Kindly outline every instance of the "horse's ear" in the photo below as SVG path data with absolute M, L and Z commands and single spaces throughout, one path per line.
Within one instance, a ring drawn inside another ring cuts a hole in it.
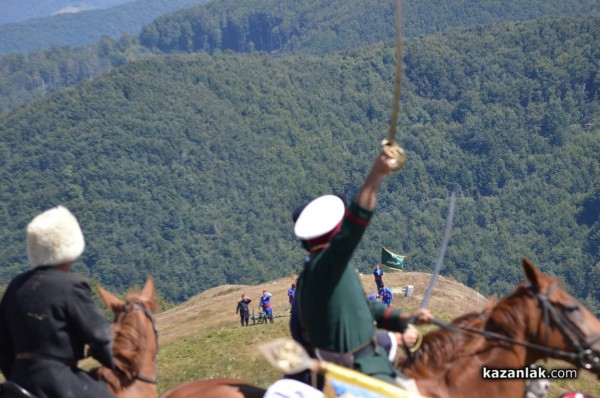
M 489 297 L 488 301 L 483 311 L 481 312 L 485 313 L 492 310 L 495 306 L 496 304 L 497 298 L 496 294 L 493 294 L 493 295 Z
M 142 298 L 145 300 L 150 300 L 154 294 L 155 290 L 154 289 L 154 278 L 152 278 L 149 274 L 146 280 L 146 284 L 145 284 L 143 289 L 142 290 Z
M 525 258 L 523 260 L 523 266 L 525 274 L 531 285 L 535 287 L 541 292 L 545 286 L 546 288 L 547 282 L 545 278 L 543 274 L 529 259 Z
M 98 285 L 97 289 L 102 299 L 108 308 L 115 312 L 119 311 L 125 304 L 125 302 L 121 300 L 113 294 L 105 290 Z
M 149 274 L 146 282 L 142 291 L 141 298 L 152 306 L 151 311 L 155 312 L 158 308 L 156 294 L 156 287 L 154 284 L 154 279 Z

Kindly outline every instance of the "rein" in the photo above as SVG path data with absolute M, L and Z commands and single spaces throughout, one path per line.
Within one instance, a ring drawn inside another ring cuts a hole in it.
M 127 303 L 126 305 L 122 307 L 119 311 L 115 312 L 115 316 L 114 323 L 116 323 L 118 318 L 120 314 L 124 314 L 132 310 L 139 310 L 147 317 L 151 324 L 155 336 L 157 351 L 158 349 L 158 332 L 154 318 L 151 312 L 143 306 L 137 303 L 131 304 Z M 133 378 L 139 381 L 147 383 L 156 385 L 158 382 L 157 376 L 152 377 L 143 375 L 142 374 L 138 374 Z M 157 375 L 157 367 L 156 358 L 155 356 L 153 365 L 154 369 L 154 374 Z
M 544 324 L 548 330 L 550 326 L 549 313 L 561 331 L 568 338 L 570 342 L 579 352 L 575 353 L 557 349 L 558 348 L 548 346 L 548 333 L 546 336 L 546 345 L 542 345 L 514 339 L 505 335 L 483 330 L 475 329 L 470 327 L 456 326 L 437 319 L 433 319 L 433 323 L 447 330 L 464 331 L 476 334 L 483 336 L 487 339 L 492 339 L 506 342 L 540 351 L 555 357 L 560 357 L 577 361 L 580 366 L 587 370 L 592 370 L 595 368 L 600 368 L 600 355 L 590 348 L 595 343 L 600 340 L 600 333 L 589 341 L 585 341 L 585 337 L 577 327 L 568 318 L 564 316 L 549 302 L 548 297 L 556 286 L 554 283 L 549 289 L 547 293 L 542 293 L 529 286 L 528 289 L 532 291 L 538 299 L 543 310 Z M 574 333 L 578 339 L 572 338 Z M 584 344 L 579 344 L 582 339 Z

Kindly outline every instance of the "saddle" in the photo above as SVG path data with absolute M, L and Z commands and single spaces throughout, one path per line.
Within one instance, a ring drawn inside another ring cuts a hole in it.
M 35 396 L 25 389 L 17 384 L 13 382 L 9 381 L 5 381 L 4 383 L 0 384 L 0 397 L 5 398 L 36 398 Z

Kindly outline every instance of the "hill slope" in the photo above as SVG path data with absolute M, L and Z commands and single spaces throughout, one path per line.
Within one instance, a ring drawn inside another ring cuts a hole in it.
M 157 318 L 161 333 L 161 343 L 167 343 L 171 341 L 188 337 L 217 328 L 239 325 L 239 320 L 235 313 L 235 306 L 244 292 L 254 300 L 250 307 L 258 314 L 258 301 L 264 288 L 273 294 L 273 310 L 276 317 L 289 318 L 289 305 L 287 299 L 287 291 L 298 276 L 289 276 L 277 280 L 258 285 L 223 285 L 206 290 L 174 308 L 159 314 Z M 453 280 L 442 276 L 437 279 L 434 293 L 431 299 L 431 307 L 438 309 L 436 316 L 447 321 L 462 313 L 481 310 L 487 301 L 485 297 L 473 290 Z M 412 297 L 403 297 L 399 294 L 395 294 L 394 305 L 400 305 L 408 310 L 418 308 L 431 278 L 431 274 L 415 272 L 394 272 L 385 274 L 384 279 L 386 285 L 394 290 L 399 289 L 406 285 L 414 285 L 414 293 Z M 372 275 L 362 275 L 361 279 L 366 292 L 376 292 Z
M 164 391 L 183 382 L 212 377 L 237 377 L 266 386 L 281 377 L 258 353 L 257 346 L 262 342 L 280 337 L 289 337 L 289 306 L 286 292 L 296 279 L 294 275 L 257 285 L 225 285 L 210 289 L 175 307 L 158 315 L 157 324 L 159 329 L 161 350 L 159 362 L 160 390 Z M 481 310 L 487 301 L 482 295 L 450 279 L 442 277 L 437 280 L 429 306 L 440 319 L 449 320 L 463 313 Z M 239 327 L 239 316 L 235 314 L 235 308 L 243 291 L 254 300 L 250 307 L 257 313 L 258 300 L 264 288 L 272 293 L 273 310 L 276 317 L 274 324 L 257 324 L 247 328 Z M 414 285 L 414 294 L 411 298 L 394 297 L 393 304 L 407 310 L 417 309 L 431 277 L 428 273 L 385 273 L 384 280 L 387 285 L 396 289 L 408 284 Z M 372 275 L 362 275 L 361 279 L 367 292 L 372 291 L 375 286 Z
M 225 285 L 207 290 L 174 308 L 159 314 L 157 318 L 160 347 L 158 367 L 160 393 L 188 381 L 222 377 L 236 377 L 265 387 L 283 376 L 268 365 L 267 361 L 260 355 L 257 347 L 266 341 L 281 337 L 289 338 L 289 306 L 287 302 L 287 288 L 296 280 L 294 275 L 257 285 Z M 488 301 L 482 295 L 451 279 L 440 277 L 436 282 L 428 307 L 437 318 L 449 321 L 462 314 L 481 310 Z M 243 328 L 239 326 L 239 319 L 235 312 L 235 307 L 243 291 L 254 299 L 252 307 L 256 310 L 256 303 L 264 288 L 273 293 L 275 324 L 259 324 Z M 385 273 L 384 280 L 387 285 L 397 289 L 409 284 L 414 286 L 414 294 L 411 298 L 395 295 L 393 305 L 408 311 L 418 308 L 431 278 L 430 274 L 414 272 L 401 273 Z M 575 389 L 596 395 L 600 394 L 600 388 L 593 375 L 581 371 L 578 380 L 552 382 L 549 398 L 557 398 L 563 391 Z M 361 279 L 366 292 L 372 291 L 374 287 L 373 275 L 362 275 Z M 571 366 L 557 361 L 541 363 L 546 368 Z M 423 333 L 435 328 L 426 326 Z

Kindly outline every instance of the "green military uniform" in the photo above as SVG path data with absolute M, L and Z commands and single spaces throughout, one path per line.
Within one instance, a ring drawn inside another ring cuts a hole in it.
M 407 326 L 399 319 L 400 311 L 376 302 L 369 302 L 366 298 L 359 277 L 349 263 L 355 249 L 359 243 L 373 213 L 362 208 L 357 203 L 352 203 L 346 213 L 342 222 L 341 230 L 331 240 L 329 246 L 308 260 L 298 282 L 300 313 L 305 336 L 311 346 L 317 349 L 338 353 L 352 353 L 364 347 L 368 347 L 376 332 L 376 327 L 403 332 Z M 391 382 L 398 374 L 392 366 L 384 350 L 374 344 L 374 349 L 362 350 L 355 356 L 353 368 L 363 373 Z

